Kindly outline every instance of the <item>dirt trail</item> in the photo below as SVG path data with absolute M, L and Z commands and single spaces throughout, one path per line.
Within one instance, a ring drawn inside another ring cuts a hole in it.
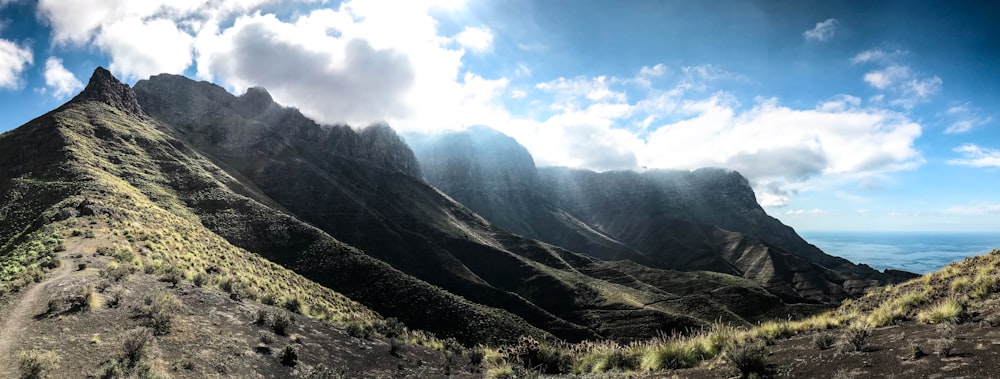
M 76 242 L 71 248 L 59 255 L 61 262 L 60 267 L 41 282 L 31 285 L 27 290 L 23 291 L 20 297 L 10 303 L 10 307 L 2 321 L 2 327 L 0 327 L 0 373 L 14 373 L 17 369 L 17 361 L 13 349 L 30 322 L 34 321 L 32 317 L 45 311 L 47 304 L 47 292 L 43 291 L 49 285 L 66 277 L 72 273 L 71 262 L 68 256 L 72 254 L 82 253 L 84 244 L 81 240 Z

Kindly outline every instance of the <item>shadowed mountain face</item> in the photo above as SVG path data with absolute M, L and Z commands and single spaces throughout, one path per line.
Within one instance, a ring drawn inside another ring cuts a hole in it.
M 748 182 L 737 172 L 719 169 L 703 169 L 694 171 L 596 172 L 563 168 L 536 169 L 528 152 L 514 140 L 494 130 L 482 127 L 443 135 L 414 135 L 409 138 L 429 182 L 499 226 L 519 234 L 603 259 L 626 259 L 652 267 L 687 271 L 704 270 L 740 276 L 750 279 L 789 302 L 834 301 L 863 293 L 866 288 L 908 277 L 905 273 L 880 273 L 866 266 L 828 255 L 800 238 L 792 229 L 766 214 L 758 204 Z
M 135 84 L 135 93 L 142 108 L 183 149 L 202 156 L 232 180 L 221 191 L 230 191 L 248 198 L 241 202 L 220 201 L 177 185 L 171 187 L 205 226 L 234 244 L 279 262 L 388 316 L 395 316 L 412 326 L 473 341 L 489 340 L 484 335 L 497 334 L 499 339 L 534 327 L 568 340 L 608 337 L 624 339 L 648 337 L 659 331 L 681 331 L 719 320 L 743 324 L 774 315 L 782 300 L 751 281 L 708 273 L 681 273 L 623 262 L 606 262 L 514 234 L 497 227 L 420 179 L 421 170 L 412 152 L 391 129 L 382 124 L 358 130 L 343 126 L 319 126 L 293 109 L 277 106 L 263 89 L 252 89 L 238 98 L 211 84 L 171 75 L 159 75 Z M 349 255 L 351 262 L 372 260 L 391 266 L 392 270 L 343 265 L 343 252 L 317 251 L 303 245 L 317 233 L 364 255 Z M 594 233 L 579 237 L 607 247 L 610 257 L 628 253 L 640 262 L 642 257 L 635 250 Z M 260 213 L 275 215 L 288 223 L 311 231 L 274 235 L 271 217 L 257 217 Z M 470 328 L 500 322 L 479 334 Z M 508 187 L 512 192 L 533 184 L 526 182 Z M 452 296 L 475 304 L 478 308 L 460 303 L 453 303 Z M 504 321 L 512 316 L 523 323 L 515 327 Z M 413 289 L 412 279 L 432 287 Z M 463 333 L 455 333 L 447 324 L 455 322 Z M 483 179 L 505 174 L 484 172 Z M 564 214 L 565 222 L 581 223 Z M 506 181 L 520 176 L 512 171 Z M 512 328 L 501 334 L 495 328 Z M 524 166 L 533 167 L 529 157 Z

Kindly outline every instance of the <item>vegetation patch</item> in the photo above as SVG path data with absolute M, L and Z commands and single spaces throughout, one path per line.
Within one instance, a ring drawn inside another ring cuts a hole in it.
M 18 365 L 20 378 L 25 379 L 36 379 L 49 378 L 49 373 L 59 367 L 60 358 L 55 352 L 44 350 L 28 350 L 20 353 L 18 357 Z
M 932 324 L 936 324 L 944 322 L 955 322 L 962 314 L 964 310 L 964 304 L 956 298 L 950 298 L 936 304 L 918 315 L 918 320 L 925 323 Z

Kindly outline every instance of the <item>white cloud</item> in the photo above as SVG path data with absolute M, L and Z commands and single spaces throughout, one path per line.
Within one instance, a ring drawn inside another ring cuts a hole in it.
M 864 75 L 864 81 L 873 87 L 882 90 L 889 88 L 903 80 L 907 79 L 911 77 L 910 69 L 905 66 L 895 65 L 891 65 L 882 69 L 870 71 Z
M 415 74 L 412 64 L 404 54 L 391 49 L 375 49 L 368 40 L 337 38 L 327 35 L 324 29 L 315 27 L 314 22 L 325 22 L 312 17 L 326 18 L 333 15 L 315 13 L 294 23 L 286 23 L 271 15 L 257 15 L 238 18 L 232 27 L 223 32 L 213 51 L 200 51 L 211 72 L 228 85 L 239 90 L 256 85 L 265 86 L 278 101 L 297 106 L 306 114 L 326 123 L 379 121 L 387 117 L 407 115 L 408 109 L 404 96 L 413 84 Z M 280 63 L 273 60 L 273 57 L 281 57 Z
M 839 95 L 817 105 L 815 109 L 795 109 L 781 105 L 777 99 L 759 99 L 749 108 L 740 105 L 731 94 L 719 91 L 700 97 L 710 87 L 707 81 L 693 82 L 693 77 L 713 77 L 701 74 L 712 70 L 681 69 L 671 88 L 647 87 L 637 80 L 600 77 L 563 78 L 537 84 L 537 89 L 553 94 L 558 105 L 553 115 L 531 119 L 501 111 L 488 123 L 518 140 L 531 151 L 539 165 L 556 165 L 605 170 L 643 167 L 689 169 L 711 166 L 736 169 L 752 180 L 759 202 L 766 206 L 784 206 L 799 191 L 836 186 L 840 183 L 860 181 L 889 172 L 912 169 L 924 161 L 912 143 L 922 133 L 922 127 L 901 113 L 884 109 L 862 107 L 860 97 Z M 641 68 L 636 78 L 643 75 Z
M 197 27 L 211 20 L 218 22 L 220 18 L 237 14 L 246 14 L 258 9 L 264 5 L 277 2 L 277 0 L 145 0 L 141 1 L 123 0 L 38 0 L 38 15 L 52 27 L 53 41 L 59 44 L 79 44 L 88 42 L 100 34 L 106 26 L 128 19 L 143 21 L 154 18 L 169 19 L 178 24 L 186 24 Z M 194 33 L 200 28 L 195 27 Z
M 13 89 L 19 88 L 22 84 L 21 78 L 21 74 L 25 68 L 33 63 L 33 54 L 30 48 L 26 46 L 20 46 L 11 41 L 4 39 L 0 39 L 0 88 Z
M 834 36 L 838 24 L 838 20 L 834 18 L 831 18 L 824 21 L 816 23 L 815 27 L 813 29 L 807 30 L 802 33 L 803 37 L 807 40 L 818 41 L 822 42 L 828 40 Z
M 638 76 L 647 78 L 652 77 L 658 77 L 662 76 L 667 72 L 667 68 L 664 64 L 660 63 L 653 66 L 654 67 L 643 66 L 640 70 Z
M 888 63 L 892 61 L 897 57 L 908 54 L 908 51 L 902 50 L 896 50 L 888 52 L 879 48 L 875 48 L 861 52 L 854 56 L 851 60 L 852 64 L 870 63 L 868 62 L 881 63 Z
M 945 117 L 949 119 L 949 124 L 944 132 L 947 134 L 956 134 L 968 132 L 977 127 L 988 124 L 993 121 L 993 116 L 980 116 L 978 111 L 973 109 L 967 104 L 951 106 L 945 113 Z
M 736 169 L 753 180 L 762 204 L 777 206 L 785 204 L 791 195 L 814 184 L 814 178 L 827 177 L 848 180 L 884 172 L 912 169 L 922 163 L 922 159 L 912 143 L 921 133 L 921 126 L 894 112 L 875 109 L 799 110 L 783 106 L 773 99 L 761 100 L 749 110 L 740 113 L 732 106 L 714 98 L 686 106 L 701 109 L 695 116 L 656 128 L 647 139 L 640 163 L 650 167 L 696 168 L 707 166 L 716 166 Z
M 952 149 L 963 157 L 954 159 L 948 161 L 949 164 L 984 168 L 985 167 L 1000 167 L 1000 150 L 985 148 L 979 146 L 975 144 L 966 144 Z
M 943 82 L 938 76 L 932 76 L 934 77 L 914 79 L 910 80 L 903 84 L 903 92 L 917 99 L 924 99 L 940 91 L 941 86 Z
M 939 92 L 944 81 L 936 76 L 926 77 L 914 73 L 906 66 L 893 64 L 886 67 L 868 72 L 863 77 L 864 81 L 874 88 L 893 92 L 896 96 L 889 104 L 903 107 L 908 109 L 928 101 L 930 97 Z
M 829 100 L 822 102 L 817 106 L 817 110 L 830 113 L 850 111 L 858 108 L 861 104 L 861 98 L 850 95 L 842 94 Z
M 530 77 L 532 74 L 532 70 L 524 63 L 519 63 L 516 68 L 515 71 L 514 75 L 517 77 Z
M 161 73 L 170 73 L 177 74 L 183 72 L 192 62 L 193 38 L 185 32 L 178 29 L 174 21 L 163 19 L 155 19 L 146 21 L 130 18 L 108 25 L 96 39 L 96 44 L 110 55 L 111 61 L 109 70 L 127 79 L 138 79 Z
M 493 35 L 489 29 L 485 27 L 470 27 L 466 26 L 464 30 L 455 36 L 456 41 L 462 46 L 477 52 L 487 52 L 492 48 L 493 40 Z
M 820 215 L 825 213 L 825 210 L 817 208 L 811 209 L 803 209 L 789 210 L 784 213 L 787 215 Z
M 604 75 L 546 78 L 529 84 L 532 73 L 525 64 L 510 68 L 510 77 L 485 77 L 469 70 L 462 62 L 467 53 L 488 51 L 501 36 L 481 26 L 470 26 L 454 36 L 443 35 L 428 11 L 433 4 L 426 2 L 345 1 L 334 8 L 314 10 L 281 19 L 258 9 L 266 0 L 169 3 L 165 1 L 134 2 L 86 0 L 69 5 L 48 0 L 40 0 L 40 13 L 51 22 L 56 43 L 93 43 L 110 55 L 114 71 L 140 77 L 158 71 L 179 72 L 195 61 L 198 78 L 215 81 L 237 93 L 255 84 L 266 87 L 278 102 L 298 108 L 321 123 L 350 123 L 355 125 L 382 120 L 403 131 L 455 129 L 468 125 L 489 125 L 515 138 L 531 151 L 539 165 L 561 165 L 601 170 L 646 167 L 692 169 L 710 165 L 737 169 L 752 180 L 762 205 L 783 206 L 799 191 L 915 167 L 923 162 L 913 143 L 923 128 L 899 112 L 863 104 L 857 96 L 838 95 L 809 109 L 795 109 L 775 99 L 758 99 L 742 106 L 733 94 L 716 89 L 719 81 L 741 78 L 713 64 L 675 67 L 658 64 L 639 68 L 630 79 Z M 916 75 L 903 65 L 889 65 L 875 70 L 886 76 L 870 80 L 896 96 L 928 96 L 936 91 L 934 77 Z M 127 34 L 155 36 L 158 41 L 144 45 Z M 546 45 L 519 45 L 528 52 L 545 51 Z M 242 14 L 227 21 L 219 14 Z M 512 98 L 518 100 L 515 108 L 505 107 Z M 837 23 L 828 20 L 829 36 Z
M 63 66 L 62 60 L 56 57 L 49 57 L 46 61 L 44 74 L 46 85 L 51 92 L 52 96 L 58 99 L 71 95 L 83 88 L 82 82 L 72 73 Z
M 613 77 L 599 76 L 594 78 L 578 77 L 570 79 L 561 77 L 554 80 L 537 84 L 536 88 L 556 95 L 557 99 L 554 105 L 555 108 L 573 110 L 581 108 L 580 101 L 593 102 L 599 102 L 608 101 L 620 104 L 626 100 L 626 94 L 622 91 L 615 91 L 610 89 L 611 85 L 619 81 Z

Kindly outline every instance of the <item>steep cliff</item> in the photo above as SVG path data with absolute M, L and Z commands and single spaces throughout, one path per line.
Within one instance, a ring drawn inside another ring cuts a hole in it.
M 747 180 L 735 171 L 708 168 L 692 171 L 596 172 L 563 168 L 535 168 L 529 153 L 514 140 L 490 128 L 478 127 L 464 131 L 440 135 L 414 135 L 409 137 L 428 181 L 496 224 L 513 232 L 596 257 L 615 260 L 627 259 L 653 267 L 680 270 L 706 270 L 750 278 L 790 302 L 815 301 L 828 302 L 863 293 L 866 288 L 899 279 L 824 253 L 798 236 L 792 229 L 766 213 L 759 205 Z

